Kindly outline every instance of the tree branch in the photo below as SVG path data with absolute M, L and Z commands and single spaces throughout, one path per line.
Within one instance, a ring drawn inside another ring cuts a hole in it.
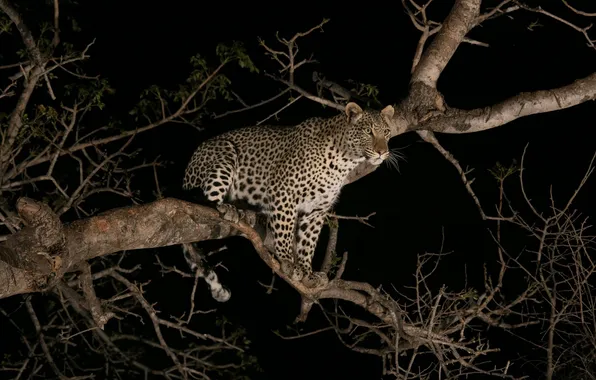
M 32 34 L 20 15 L 11 3 L 7 0 L 0 0 L 0 8 L 11 20 L 16 26 L 27 49 L 29 55 L 33 61 L 33 65 L 25 79 L 24 88 L 20 95 L 16 105 L 11 114 L 8 124 L 8 129 L 3 138 L 2 144 L 0 147 L 0 184 L 2 181 L 9 162 L 10 153 L 22 126 L 22 116 L 29 102 L 31 96 L 39 80 L 47 62 L 42 59 L 42 55 Z
M 9 257 L 17 261 L 23 256 L 36 258 L 39 247 L 38 241 L 29 237 L 36 236 L 36 228 L 24 229 L 8 237 L 5 241 L 0 243 L 0 299 L 19 294 L 39 291 L 46 286 L 47 276 L 53 269 L 57 278 L 61 278 L 65 273 L 78 270 L 80 264 L 90 259 L 125 250 L 130 250 L 161 247 L 206 240 L 220 239 L 240 234 L 230 223 L 219 218 L 219 213 L 214 209 L 170 198 L 166 198 L 146 205 L 128 207 L 111 210 L 93 217 L 76 221 L 61 228 L 64 238 L 64 248 L 59 256 L 61 263 L 60 267 L 52 268 L 47 264 L 45 259 L 41 257 L 26 267 L 10 265 Z M 240 224 L 245 230 L 254 232 L 251 227 L 255 221 L 254 213 L 248 212 L 245 220 Z M 47 207 L 40 202 L 24 199 L 29 203 Z
M 471 110 L 448 109 L 445 114 L 429 120 L 416 126 L 410 126 L 408 130 L 424 129 L 444 133 L 470 133 L 482 131 L 498 127 L 522 117 L 540 113 L 550 112 L 565 109 L 596 99 L 596 72 L 582 79 L 577 80 L 568 85 L 554 89 L 519 94 L 493 106 Z
M 423 55 L 411 78 L 411 83 L 421 82 L 430 87 L 435 88 L 440 75 L 444 69 L 470 29 L 475 25 L 475 20 L 479 16 L 481 0 L 457 0 L 452 8 L 441 29 L 427 50 Z

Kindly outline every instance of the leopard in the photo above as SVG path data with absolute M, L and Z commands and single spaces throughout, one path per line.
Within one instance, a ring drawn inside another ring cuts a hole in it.
M 308 288 L 324 287 L 330 281 L 325 273 L 312 271 L 312 262 L 319 237 L 327 216 L 337 202 L 342 188 L 352 170 L 365 161 L 377 166 L 392 157 L 388 144 L 391 134 L 391 121 L 395 111 L 391 104 L 380 111 L 364 109 L 354 102 L 349 102 L 343 107 L 343 111 L 332 117 L 311 117 L 294 126 L 264 125 L 252 125 L 221 133 L 200 143 L 192 155 L 187 165 L 182 183 L 183 190 L 200 189 L 209 202 L 214 203 L 225 219 L 237 222 L 239 215 L 234 202 L 243 202 L 258 209 L 266 218 L 267 231 L 272 233 L 274 256 L 278 261 L 282 272 L 294 281 L 300 282 Z

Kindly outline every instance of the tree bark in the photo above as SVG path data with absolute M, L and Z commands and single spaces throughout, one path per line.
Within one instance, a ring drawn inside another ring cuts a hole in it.
M 23 293 L 40 291 L 62 277 L 65 273 L 78 270 L 80 264 L 94 258 L 126 250 L 131 250 L 161 247 L 207 240 L 219 239 L 242 234 L 234 225 L 222 219 L 216 210 L 203 206 L 171 198 L 162 199 L 145 205 L 114 209 L 90 218 L 79 220 L 65 226 L 57 222 L 57 217 L 52 218 L 51 211 L 47 205 L 22 197 L 17 204 L 17 210 L 28 225 L 24 228 L 0 244 L 0 299 Z M 237 225 L 250 232 L 256 221 L 256 214 L 246 211 L 245 219 Z M 63 236 L 60 240 L 56 245 L 56 236 Z

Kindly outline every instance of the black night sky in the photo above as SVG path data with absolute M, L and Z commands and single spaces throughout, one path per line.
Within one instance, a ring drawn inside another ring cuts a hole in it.
M 283 38 L 308 29 L 329 17 L 323 33 L 316 32 L 298 43 L 304 55 L 313 53 L 318 62 L 297 75 L 297 83 L 313 92 L 311 77 L 313 69 L 341 84 L 348 79 L 377 85 L 382 104 L 394 104 L 407 94 L 411 63 L 419 36 L 399 2 L 330 3 L 288 2 L 199 2 L 176 0 L 162 2 L 106 0 L 80 3 L 74 14 L 83 32 L 63 37 L 81 46 L 96 38 L 86 72 L 107 78 L 116 92 L 105 103 L 110 117 L 124 120 L 139 98 L 140 91 L 154 84 L 170 88 L 183 81 L 190 70 L 189 58 L 197 52 L 215 60 L 216 44 L 242 41 L 259 69 L 273 74 L 277 68 L 264 54 L 257 37 L 273 43 L 277 31 Z M 391 148 L 400 148 L 405 157 L 398 172 L 386 166 L 344 189 L 335 213 L 342 215 L 366 215 L 377 212 L 371 219 L 374 229 L 352 221 L 340 221 L 338 252 L 348 251 L 350 256 L 344 278 L 395 288 L 411 285 L 417 254 L 441 249 L 453 254 L 439 269 L 437 287 L 446 282 L 450 288 L 462 287 L 466 270 L 469 282 L 482 281 L 482 264 L 495 261 L 495 247 L 488 231 L 494 224 L 483 221 L 453 166 L 414 132 L 391 139 Z M 469 37 L 490 44 L 490 48 L 462 44 L 441 76 L 439 86 L 449 106 L 466 109 L 488 106 L 522 92 L 558 87 L 593 73 L 596 67 L 596 51 L 587 46 L 582 35 L 568 27 L 531 13 L 516 12 L 512 18 L 503 17 L 473 29 Z M 208 308 L 217 306 L 222 314 L 235 323 L 245 326 L 263 371 L 258 379 L 381 379 L 381 362 L 376 357 L 354 353 L 342 345 L 332 331 L 297 340 L 281 340 L 273 331 L 290 334 L 287 328 L 299 312 L 299 295 L 278 278 L 275 285 L 278 290 L 269 296 L 258 282 L 268 284 L 272 272 L 262 263 L 248 242 L 235 238 L 213 244 L 214 248 L 224 243 L 231 249 L 213 256 L 214 263 L 221 261 L 229 271 L 220 270 L 223 282 L 230 287 L 233 296 L 227 304 L 215 305 L 204 287 L 197 296 Z M 588 102 L 566 110 L 527 117 L 489 131 L 462 135 L 436 135 L 441 143 L 466 167 L 473 167 L 474 189 L 488 213 L 494 211 L 498 196 L 497 183 L 488 171 L 499 161 L 506 165 L 520 158 L 527 144 L 525 182 L 532 199 L 544 208 L 548 207 L 549 185 L 558 198 L 566 200 L 585 172 L 596 147 L 592 136 L 594 103 Z M 284 105 L 285 97 L 276 102 L 260 108 L 204 123 L 206 133 L 181 124 L 167 124 L 140 137 L 136 142 L 148 159 L 159 155 L 170 164 L 159 172 L 165 195 L 179 197 L 183 168 L 199 141 L 222 128 L 238 128 L 259 121 Z M 226 71 L 236 92 L 249 104 L 256 103 L 283 89 L 282 84 L 231 65 Z M 312 116 L 330 116 L 336 113 L 304 98 L 282 112 L 278 124 L 290 125 Z M 149 287 L 160 301 L 159 309 L 168 316 L 178 300 L 158 296 L 187 291 L 187 282 L 170 283 L 164 278 Z M 594 215 L 593 177 L 578 197 L 576 207 L 586 215 Z M 306 323 L 298 327 L 303 333 L 326 326 L 326 321 L 315 307 Z M 454 1 L 437 1 L 429 13 L 434 20 L 443 20 Z M 518 179 L 513 179 L 506 188 L 513 202 L 521 206 Z M 142 260 L 148 268 L 152 263 L 143 252 L 129 252 L 129 263 Z M 160 257 L 181 256 L 178 246 L 159 250 Z M 551 10 L 585 23 L 555 3 Z M 494 341 L 507 347 L 509 339 L 496 337 Z M 323 250 L 327 236 L 324 230 L 319 248 Z M 103 209 L 124 205 L 100 204 Z M 527 27 L 538 20 L 542 27 Z M 575 1 L 577 8 L 590 2 Z M 583 9 L 596 12 L 591 3 Z M 484 1 L 490 7 L 499 1 Z M 229 103 L 228 110 L 240 105 Z

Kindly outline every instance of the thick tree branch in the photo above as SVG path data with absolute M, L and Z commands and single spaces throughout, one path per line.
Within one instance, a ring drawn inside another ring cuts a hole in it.
M 125 250 L 130 250 L 160 247 L 207 240 L 219 239 L 240 234 L 231 224 L 219 219 L 219 213 L 214 209 L 170 198 L 166 198 L 146 205 L 121 208 L 108 211 L 94 217 L 77 221 L 63 227 L 64 240 L 64 248 L 60 254 L 60 266 L 52 268 L 47 264 L 44 257 L 36 257 L 40 247 L 37 240 L 29 238 L 36 235 L 37 228 L 26 229 L 10 236 L 0 244 L 1 259 L 0 264 L 0 299 L 23 293 L 40 291 L 46 284 L 46 278 L 50 270 L 54 272 L 57 278 L 61 278 L 65 273 L 79 269 L 80 264 L 90 259 Z M 21 265 L 23 256 L 38 259 L 27 266 Z M 246 221 L 252 224 L 256 220 L 253 213 L 247 212 Z M 252 231 L 251 224 L 242 223 L 246 230 Z M 28 199 L 27 202 L 44 205 Z
M 482 131 L 501 126 L 522 117 L 542 113 L 550 112 L 564 109 L 581 104 L 596 98 L 596 72 L 565 86 L 554 89 L 519 94 L 493 106 L 479 109 L 470 110 L 448 109 L 444 115 L 438 116 L 416 126 L 410 126 L 407 130 L 414 130 L 421 129 L 444 133 L 469 133 Z
M 411 78 L 411 83 L 420 82 L 432 88 L 436 88 L 436 84 L 442 72 L 470 29 L 475 25 L 475 20 L 479 16 L 481 0 L 457 0 L 452 8 L 441 29 L 427 50 L 423 55 Z

